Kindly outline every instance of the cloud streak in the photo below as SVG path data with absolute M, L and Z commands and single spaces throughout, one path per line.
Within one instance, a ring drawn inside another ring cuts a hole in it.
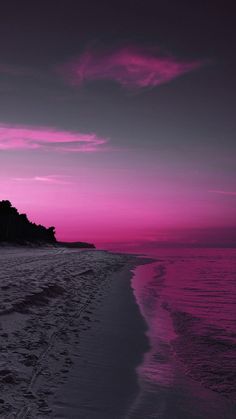
M 81 85 L 86 82 L 96 80 L 112 80 L 125 87 L 132 88 L 141 88 L 154 87 L 171 81 L 176 78 L 201 66 L 203 63 L 199 61 L 182 61 L 170 56 L 164 56 L 160 54 L 154 54 L 152 49 L 142 49 L 135 47 L 124 47 L 112 51 L 106 52 L 97 51 L 90 49 L 86 51 L 76 60 L 64 66 L 62 70 L 65 76 L 75 85 Z
M 69 185 L 74 183 L 70 180 L 71 178 L 71 176 L 61 175 L 44 175 L 44 176 L 24 177 L 19 177 L 13 178 L 13 181 L 20 182 L 34 182 L 47 184 L 52 185 Z
M 231 191 L 217 190 L 209 190 L 210 193 L 220 194 L 223 195 L 236 196 L 236 192 L 235 191 Z
M 86 134 L 78 132 L 68 131 L 61 131 L 55 128 L 43 127 L 20 126 L 16 125 L 0 124 L 0 150 L 40 150 L 53 151 L 76 152 L 95 152 L 104 149 L 104 146 L 107 144 L 108 140 L 98 136 L 94 133 L 90 133 Z

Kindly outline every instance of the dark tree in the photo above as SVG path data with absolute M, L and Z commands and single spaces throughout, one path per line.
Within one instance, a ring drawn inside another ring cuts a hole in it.
M 28 242 L 37 242 L 54 243 L 56 242 L 55 233 L 55 227 L 51 227 L 47 228 L 41 225 L 38 225 L 29 221 L 26 214 L 19 214 L 16 208 L 12 207 L 11 201 L 5 200 L 0 201 L 0 242 L 21 242 L 19 243 Z

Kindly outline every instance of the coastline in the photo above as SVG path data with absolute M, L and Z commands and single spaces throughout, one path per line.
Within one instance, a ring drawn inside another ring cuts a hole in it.
M 116 254 L 95 250 L 74 251 L 67 249 L 4 249 L 0 256 L 1 261 L 0 282 L 1 291 L 0 302 L 0 334 L 3 341 L 0 363 L 0 388 L 1 392 L 0 417 L 5 419 L 22 418 L 55 418 L 53 402 L 62 389 L 70 380 L 78 360 L 85 366 L 87 356 L 90 362 L 97 362 L 97 368 L 104 368 L 102 378 L 108 370 L 103 361 L 110 359 L 113 370 L 118 378 L 117 387 L 112 393 L 114 397 L 119 394 L 120 399 L 118 403 L 125 411 L 137 391 L 137 382 L 134 369 L 142 359 L 142 355 L 147 348 L 147 341 L 145 337 L 145 325 L 134 299 L 130 285 L 131 269 L 140 264 L 148 263 L 148 259 L 143 259 L 130 255 Z M 98 372 L 94 373 L 88 366 L 83 369 L 85 377 L 95 382 L 94 391 L 99 388 L 97 380 Z M 126 369 L 121 374 L 121 364 L 129 360 L 126 366 L 129 370 L 128 375 Z M 106 376 L 107 382 L 113 383 L 114 376 Z M 99 403 L 107 403 L 100 393 Z M 123 383 L 129 377 L 126 390 Z M 137 353 L 132 352 L 138 345 L 139 349 Z M 65 418 L 74 417 L 66 412 Z M 117 389 L 123 388 L 123 396 Z M 107 344 L 106 353 L 101 352 Z M 68 395 L 73 387 L 68 386 Z M 130 335 L 130 328 L 136 332 Z M 84 386 L 81 378 L 79 385 Z M 117 351 L 118 342 L 121 348 Z M 95 350 L 88 350 L 89 346 Z M 117 361 L 115 355 L 120 356 Z M 91 418 L 91 411 L 87 417 Z M 98 341 L 102 337 L 103 341 Z
M 113 275 L 109 282 L 109 287 L 102 296 L 102 305 L 95 301 L 93 314 L 89 328 L 81 337 L 80 344 L 74 348 L 73 358 L 73 370 L 65 384 L 61 387 L 54 400 L 53 407 L 53 418 L 58 419 L 66 418 L 75 419 L 79 417 L 86 419 L 97 419 L 124 418 L 129 410 L 139 391 L 138 380 L 136 368 L 141 362 L 145 353 L 149 347 L 148 340 L 146 334 L 147 327 L 136 303 L 131 286 L 132 270 L 140 263 L 129 263 Z
M 236 270 L 235 257 L 235 251 L 222 249 L 217 252 L 213 249 L 203 250 L 190 250 L 183 252 L 173 249 L 156 249 L 156 262 L 137 267 L 131 283 L 137 303 L 148 328 L 147 335 L 150 346 L 137 370 L 140 391 L 126 418 L 142 419 L 146 417 L 169 419 L 207 419 L 211 417 L 233 419 L 236 413 L 235 394 L 235 315 L 234 305 L 235 297 L 234 279 Z
M 212 287 L 210 271 L 214 278 L 214 285 L 217 290 L 224 290 L 224 298 L 220 298 L 219 303 L 227 306 L 227 310 L 216 311 L 228 317 L 228 329 L 233 327 L 233 305 L 231 283 L 236 268 L 235 253 L 225 251 L 224 258 L 214 251 L 204 252 L 192 250 L 181 255 L 179 251 L 157 249 L 156 258 L 143 256 L 93 250 L 41 249 L 14 249 L 0 251 L 0 333 L 2 348 L 0 356 L 0 419 L 78 419 L 121 419 L 151 417 L 197 419 L 207 419 L 213 415 L 216 419 L 235 417 L 235 403 L 221 393 L 222 384 L 230 396 L 234 388 L 229 369 L 231 349 L 233 354 L 233 344 L 225 345 L 226 328 L 219 329 L 219 322 L 213 311 L 204 316 L 207 305 L 203 302 L 203 295 L 208 304 L 212 304 Z M 211 334 L 218 333 L 212 344 L 209 333 L 206 347 L 204 333 L 210 329 Z M 200 264 L 205 270 L 207 276 L 199 278 L 196 268 Z M 214 383 L 219 388 L 211 389 L 208 385 L 213 370 Z M 223 278 L 228 278 L 227 298 L 222 284 Z M 220 369 L 225 364 L 219 361 L 220 353 L 227 362 L 225 370 Z M 190 323 L 192 310 L 201 310 L 194 313 L 195 323 Z M 213 355 L 209 357 L 206 348 L 212 348 Z M 196 363 L 198 376 L 194 375 Z M 229 377 L 229 387 L 225 386 Z M 226 260 L 228 268 L 226 273 L 225 266 Z M 188 322 L 187 334 L 186 329 L 186 318 Z M 198 329 L 193 328 L 197 321 Z M 193 284 L 190 288 L 190 277 Z M 216 373 L 220 379 L 216 380 Z

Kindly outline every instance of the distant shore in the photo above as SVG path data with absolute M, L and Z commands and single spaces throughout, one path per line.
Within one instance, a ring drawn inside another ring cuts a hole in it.
M 96 247 L 94 244 L 85 242 L 64 242 L 56 241 L 53 243 L 42 241 L 31 241 L 23 240 L 19 241 L 4 241 L 0 242 L 0 248 L 3 247 L 36 247 L 34 248 L 41 247 L 53 247 L 58 248 L 56 247 L 73 248 L 77 249 L 81 248 L 86 249 L 91 249 L 91 248 L 95 249 Z
M 61 242 L 59 241 L 55 244 L 58 246 L 60 246 L 68 248 L 94 248 L 95 250 L 96 246 L 94 244 L 85 242 Z

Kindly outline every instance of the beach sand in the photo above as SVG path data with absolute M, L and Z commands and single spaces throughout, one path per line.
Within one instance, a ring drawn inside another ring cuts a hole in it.
M 139 391 L 136 370 L 137 365 L 142 361 L 144 352 L 148 350 L 148 341 L 145 335 L 146 326 L 135 301 L 131 287 L 131 275 L 130 270 L 133 264 L 128 264 L 113 275 L 109 285 L 109 290 L 102 298 L 103 304 L 95 303 L 89 333 L 85 332 L 73 355 L 73 369 L 68 380 L 60 389 L 55 398 L 53 406 L 54 418 L 59 419 L 69 418 L 74 419 L 80 418 L 87 419 L 116 419 L 125 418 Z
M 137 379 L 135 373 L 135 368 L 141 360 L 144 352 L 147 348 L 147 341 L 144 334 L 145 326 L 132 294 L 130 286 L 130 269 L 139 263 L 146 263 L 132 256 L 108 253 L 101 251 L 73 251 L 66 249 L 47 248 L 43 249 L 13 248 L 1 248 L 0 257 L 0 334 L 1 342 L 0 365 L 0 418 L 89 418 L 119 418 L 128 407 L 137 392 Z

